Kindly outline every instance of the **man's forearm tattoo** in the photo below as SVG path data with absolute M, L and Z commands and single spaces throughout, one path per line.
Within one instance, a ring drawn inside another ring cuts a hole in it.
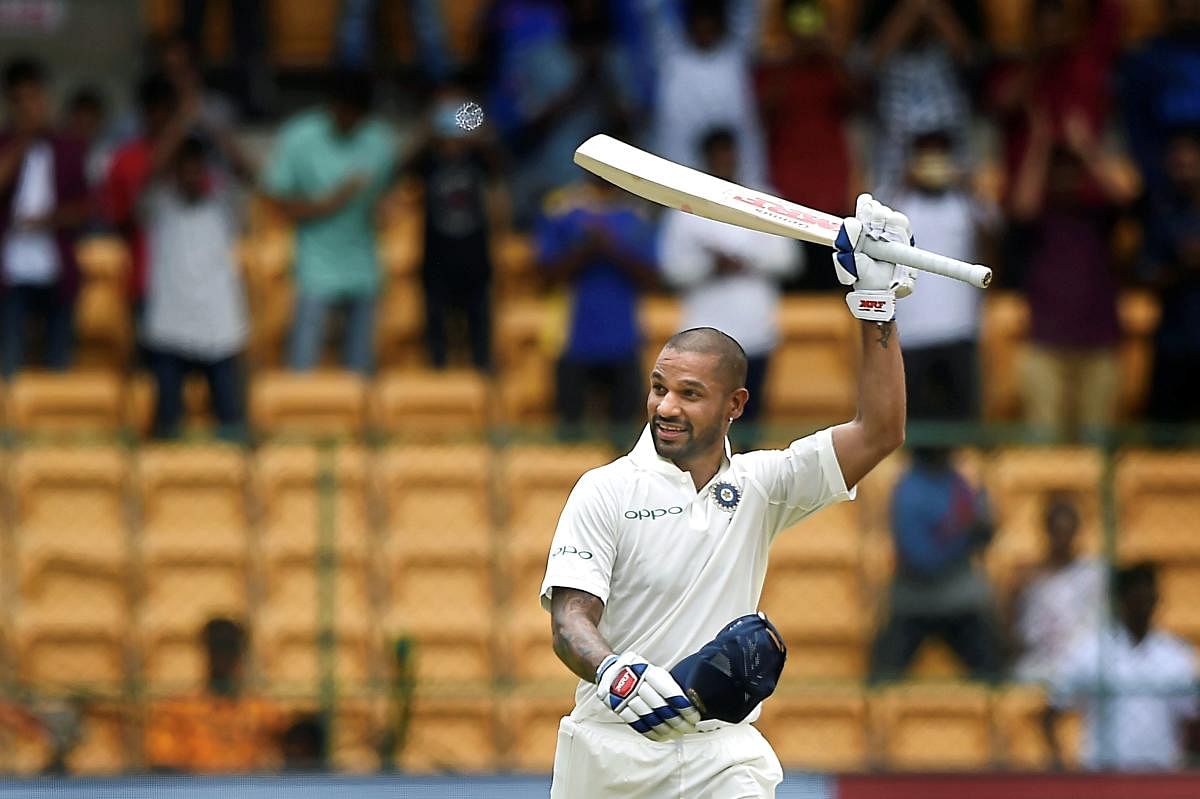
M 887 349 L 894 329 L 894 322 L 878 322 L 879 334 L 878 342 L 883 349 Z

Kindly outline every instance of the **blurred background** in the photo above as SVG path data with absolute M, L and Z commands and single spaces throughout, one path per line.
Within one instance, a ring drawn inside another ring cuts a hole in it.
M 861 190 L 909 213 L 918 245 L 996 269 L 986 293 L 930 275 L 897 308 L 909 390 L 909 444 L 863 481 L 857 500 L 819 513 L 777 540 L 761 605 L 783 632 L 793 656 L 759 724 L 791 773 L 788 796 L 901 796 L 886 774 L 949 774 L 982 797 L 1012 774 L 1030 774 L 1044 795 L 1132 795 L 1120 772 L 1139 773 L 1136 796 L 1200 794 L 1184 771 L 1200 757 L 1195 649 L 1200 636 L 1200 220 L 1200 1 L 1164 0 L 0 0 L 4 106 L 0 148 L 0 470 L 0 773 L 12 780 L 58 776 L 326 773 L 381 776 L 335 783 L 414 796 L 452 784 L 477 795 L 545 795 L 559 717 L 571 708 L 573 677 L 555 658 L 537 592 L 557 514 L 579 474 L 628 450 L 640 429 L 646 370 L 666 337 L 687 325 L 714 324 L 737 337 L 751 357 L 751 409 L 732 431 L 737 449 L 776 445 L 853 416 L 858 335 L 822 247 L 751 238 L 648 205 L 592 179 L 570 161 L 575 147 L 597 131 L 829 213 L 848 214 Z M 210 782 L 213 791 L 272 791 L 272 781 Z

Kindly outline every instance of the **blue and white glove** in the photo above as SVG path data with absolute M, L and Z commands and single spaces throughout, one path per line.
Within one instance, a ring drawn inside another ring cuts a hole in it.
M 666 669 L 651 664 L 633 651 L 608 656 L 598 667 L 596 693 L 599 699 L 633 729 L 651 740 L 661 742 L 695 732 L 697 723 L 701 720 L 699 712 L 686 697 L 683 690 Z
M 887 322 L 894 318 L 895 300 L 909 295 L 913 289 L 916 274 L 909 267 L 875 259 L 862 252 L 865 242 L 871 239 L 913 244 L 913 240 L 908 217 L 874 200 L 869 193 L 858 196 L 855 217 L 845 218 L 835 241 L 834 266 L 839 281 L 854 288 L 845 298 L 853 316 L 866 321 Z

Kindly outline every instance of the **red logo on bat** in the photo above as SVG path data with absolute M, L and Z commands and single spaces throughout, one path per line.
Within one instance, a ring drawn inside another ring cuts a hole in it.
M 881 310 L 885 307 L 886 301 L 880 300 L 866 300 L 860 300 L 859 308 L 863 310 Z
M 637 677 L 629 666 L 625 666 L 617 676 L 610 689 L 611 693 L 623 699 L 627 698 L 633 691 L 637 683 Z
M 745 203 L 758 209 L 782 216 L 809 225 L 833 231 L 839 230 L 841 225 L 840 221 L 836 222 L 809 213 L 797 206 L 786 205 L 764 197 L 734 195 L 731 199 L 740 202 Z

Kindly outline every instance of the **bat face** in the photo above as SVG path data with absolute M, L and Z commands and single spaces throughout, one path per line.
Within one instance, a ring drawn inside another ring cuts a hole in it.
M 727 200 L 730 204 L 741 208 L 748 212 L 765 219 L 811 231 L 823 241 L 833 242 L 841 226 L 842 220 L 827 214 L 810 209 L 770 195 L 760 194 L 743 189 L 728 196 Z

